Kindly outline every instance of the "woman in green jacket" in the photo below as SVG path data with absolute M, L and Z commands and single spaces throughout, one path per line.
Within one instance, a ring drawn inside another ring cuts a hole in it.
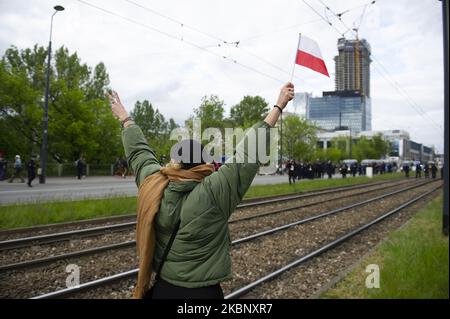
M 140 260 L 138 282 L 134 297 L 141 298 L 148 288 L 151 272 L 146 267 L 161 271 L 152 290 L 153 299 L 164 298 L 188 299 L 193 298 L 223 298 L 223 293 L 219 283 L 231 277 L 231 259 L 229 255 L 231 244 L 228 226 L 229 218 L 248 190 L 260 166 L 257 154 L 248 154 L 245 147 L 236 146 L 236 152 L 245 159 L 244 163 L 238 163 L 233 156 L 216 172 L 200 158 L 195 161 L 193 141 L 182 142 L 179 155 L 189 152 L 190 161 L 181 162 L 176 168 L 164 168 L 160 166 L 153 151 L 145 139 L 143 133 L 126 111 L 115 91 L 110 97 L 113 114 L 121 121 L 123 129 L 122 138 L 128 163 L 136 175 L 136 183 L 139 188 L 138 205 L 137 247 Z M 264 128 L 268 132 L 276 123 L 282 111 L 294 95 L 294 87 L 292 83 L 288 83 L 282 87 L 276 104 L 264 120 L 254 124 L 253 129 Z M 170 249 L 166 257 L 162 256 L 168 245 Z M 240 143 L 247 143 L 248 133 Z M 153 239 L 156 243 L 148 245 Z M 148 235 L 154 231 L 155 235 Z M 170 240 L 173 233 L 174 239 Z

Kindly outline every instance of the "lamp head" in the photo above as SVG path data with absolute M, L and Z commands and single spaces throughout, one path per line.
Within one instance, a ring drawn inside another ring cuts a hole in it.
M 58 5 L 57 5 L 53 8 L 57 11 L 62 11 L 66 9 L 62 6 Z

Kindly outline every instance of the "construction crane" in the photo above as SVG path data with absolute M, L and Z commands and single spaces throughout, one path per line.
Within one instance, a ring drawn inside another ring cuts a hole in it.
M 354 56 L 355 62 L 355 74 L 356 90 L 361 90 L 361 78 L 360 74 L 361 70 L 361 64 L 360 66 L 361 61 L 360 56 L 360 50 L 358 32 L 358 28 L 354 28 L 353 30 L 354 30 L 356 35 L 355 48 Z M 366 92 L 361 92 L 364 93 Z
M 374 4 L 375 0 L 370 3 L 365 5 L 359 20 L 360 20 L 357 26 L 356 25 L 356 20 L 355 22 L 353 30 L 355 33 L 356 38 L 355 41 L 354 51 L 355 73 L 355 88 L 361 92 L 361 95 L 365 95 L 367 93 L 362 90 L 361 79 L 361 67 L 360 48 L 359 33 L 359 29 L 361 25 L 365 15 L 368 6 Z

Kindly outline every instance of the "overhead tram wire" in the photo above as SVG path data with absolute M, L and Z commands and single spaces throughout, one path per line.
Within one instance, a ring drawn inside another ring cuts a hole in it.
M 280 28 L 270 31 L 261 33 L 243 38 L 238 41 L 239 43 L 243 43 L 254 40 L 255 39 L 268 36 L 274 34 L 290 29 L 310 24 L 317 22 L 319 22 L 323 19 L 314 19 L 316 20 L 312 20 L 301 23 L 288 26 Z
M 90 3 L 83 0 L 75 0 L 82 4 L 91 7 L 108 14 L 127 21 L 131 23 L 150 30 L 170 38 L 174 40 L 180 41 L 189 45 L 195 48 L 208 53 L 217 57 L 224 59 L 241 67 L 251 71 L 265 77 L 280 83 L 285 83 L 285 81 L 279 79 L 273 76 L 266 73 L 260 71 L 250 66 L 244 64 L 232 59 L 227 56 L 216 53 L 187 40 L 179 38 L 179 37 L 143 23 L 119 14 L 109 10 Z
M 398 85 L 395 80 L 391 78 L 389 74 L 385 70 L 384 73 L 375 65 L 374 66 L 376 71 L 389 83 L 393 86 L 396 91 L 404 97 L 406 101 L 421 117 L 429 122 L 429 124 L 432 124 L 433 128 L 437 130 L 439 133 L 443 133 L 443 129 L 442 126 L 437 123 L 425 112 L 423 110 L 408 94 L 404 89 Z M 379 61 L 375 61 L 379 64 L 378 65 L 382 66 L 382 65 Z
M 430 123 L 434 128 L 439 130 L 442 134 L 442 127 L 435 122 L 424 112 L 419 105 L 419 109 L 414 105 L 418 106 L 401 86 L 395 81 L 391 81 L 385 76 L 382 77 L 399 92 L 405 99 L 408 103 L 422 118 Z M 302 0 L 306 5 L 320 17 L 324 22 L 330 26 L 340 35 L 344 36 L 344 34 L 338 29 L 328 20 L 315 9 L 304 0 Z M 372 54 L 373 59 L 382 67 L 384 68 L 384 72 L 391 78 L 392 78 L 386 69 L 376 57 Z M 345 28 L 349 28 L 342 19 L 338 18 Z M 377 1 L 373 1 L 363 6 L 366 6 L 374 4 Z M 321 4 L 327 9 L 327 5 L 321 0 L 320 0 Z M 361 24 L 363 16 L 359 18 L 361 19 L 360 24 Z M 356 32 L 353 29 L 352 32 Z M 364 11 L 365 14 L 366 7 Z M 377 71 L 381 74 L 379 70 Z
M 131 0 L 122 0 L 128 3 L 151 13 L 166 19 L 172 22 L 180 25 L 198 33 L 210 38 L 219 42 L 218 46 L 220 47 L 224 44 L 228 49 L 231 47 L 235 47 L 239 49 L 243 52 L 255 58 L 269 66 L 285 74 L 290 76 L 291 74 L 290 72 L 271 62 L 262 57 L 259 56 L 240 47 L 239 45 L 241 41 L 235 41 L 231 42 L 214 35 L 208 33 L 184 23 L 181 21 L 168 16 L 148 7 L 135 2 Z M 315 20 L 304 23 L 305 24 L 313 22 L 320 21 L 320 19 Z M 299 80 L 301 78 L 295 77 Z M 206 49 L 203 46 L 202 49 Z
M 150 8 L 142 5 L 134 1 L 130 0 L 123 0 L 125 1 L 144 10 L 166 19 L 177 24 L 180 24 L 181 26 L 196 32 L 202 34 L 207 37 L 214 39 L 218 41 L 222 41 L 223 40 L 219 38 L 214 35 L 211 34 L 203 31 L 191 26 L 184 23 L 183 22 L 168 16 Z
M 341 19 L 343 15 L 347 13 L 363 7 L 366 6 L 376 4 L 374 3 L 378 2 L 382 0 L 372 0 L 365 4 L 359 5 L 343 11 L 339 13 L 337 13 L 338 18 Z
M 320 17 L 323 21 L 337 32 L 342 36 L 344 36 L 344 34 L 331 22 L 324 17 L 313 7 L 308 3 L 307 4 L 306 0 L 302 0 L 302 2 L 306 5 Z

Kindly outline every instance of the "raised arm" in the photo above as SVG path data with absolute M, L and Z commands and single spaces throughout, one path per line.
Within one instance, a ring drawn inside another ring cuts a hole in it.
M 135 174 L 137 187 L 139 187 L 140 183 L 148 176 L 160 170 L 160 165 L 156 158 L 155 154 L 148 144 L 140 128 L 134 122 L 122 104 L 118 95 L 115 91 L 111 94 L 107 95 L 111 103 L 111 108 L 114 115 L 121 123 L 123 127 L 122 135 L 122 139 L 128 164 L 132 169 Z
M 240 202 L 250 186 L 260 166 L 260 162 L 257 154 L 248 154 L 247 143 L 250 131 L 236 148 L 234 156 L 227 161 L 217 172 L 204 179 L 204 187 L 206 187 L 216 204 L 223 212 L 226 218 L 228 218 Z M 269 142 L 269 129 L 275 125 L 281 113 L 289 101 L 293 99 L 294 95 L 294 87 L 292 83 L 286 83 L 281 89 L 276 105 L 267 116 L 264 121 L 258 122 L 251 129 L 265 128 L 267 142 Z M 236 157 L 245 159 L 244 163 L 236 163 Z M 258 138 L 257 130 L 256 137 Z

